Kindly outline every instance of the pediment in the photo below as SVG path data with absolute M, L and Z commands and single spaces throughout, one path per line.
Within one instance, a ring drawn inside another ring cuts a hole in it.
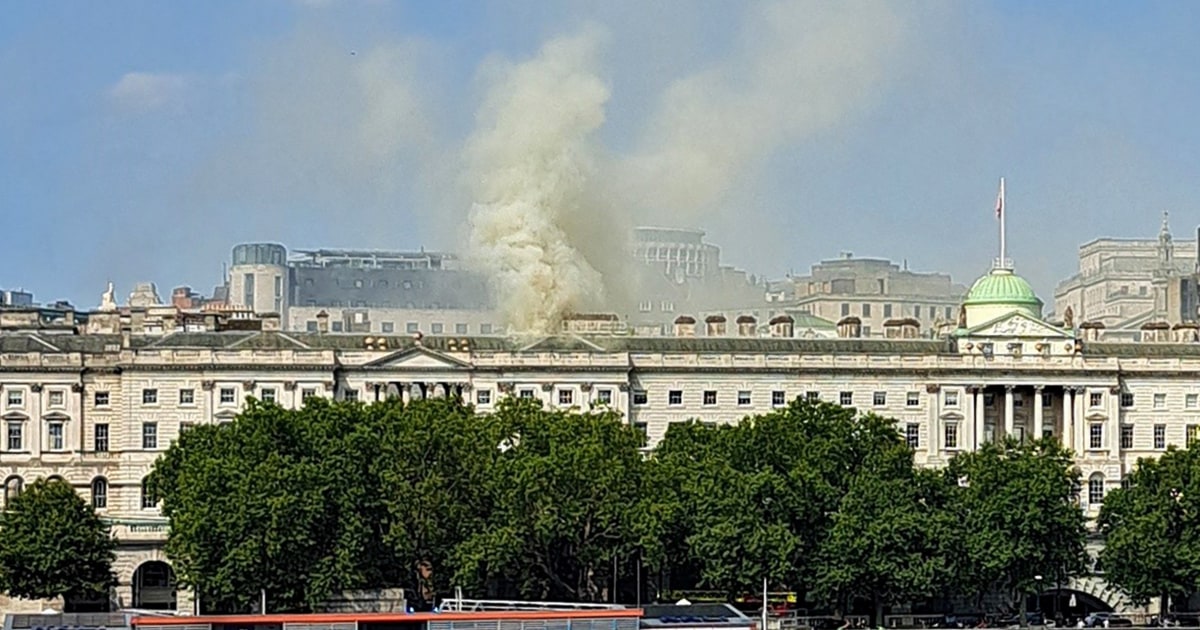
M 410 369 L 433 370 L 460 370 L 473 368 L 471 364 L 440 352 L 434 351 L 424 347 L 414 347 L 398 351 L 368 363 L 363 367 L 375 369 Z
M 1086 420 L 1090 422 L 1105 421 L 1108 419 L 1106 415 L 1098 412 L 1094 412 L 1086 416 Z
M 962 413 L 956 412 L 947 412 L 940 415 L 940 419 L 947 421 L 960 421 L 965 419 L 965 417 Z
M 1055 339 L 1073 339 L 1074 335 L 1067 331 L 1056 327 L 1019 312 L 1013 312 L 971 329 L 966 333 L 968 337 L 1022 338 Z

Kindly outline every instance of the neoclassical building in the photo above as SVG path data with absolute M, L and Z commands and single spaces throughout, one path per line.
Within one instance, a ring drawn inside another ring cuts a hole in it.
M 561 335 L 542 337 L 283 332 L 277 320 L 223 322 L 215 316 L 151 319 L 111 307 L 90 313 L 49 313 L 32 310 L 0 311 L 0 415 L 5 426 L 0 458 L 6 501 L 36 478 L 57 476 L 72 483 L 111 524 L 120 542 L 116 598 L 122 607 L 191 607 L 186 593 L 175 594 L 169 562 L 161 552 L 168 526 L 142 485 L 156 458 L 188 427 L 233 420 L 249 395 L 295 408 L 311 397 L 373 401 L 393 397 L 460 396 L 487 413 L 505 396 L 533 397 L 552 407 L 610 406 L 655 444 L 672 424 L 693 419 L 724 424 L 780 406 L 799 396 L 819 398 L 894 418 L 921 465 L 936 466 L 999 436 L 1052 436 L 1074 450 L 1083 475 L 1079 507 L 1092 515 L 1140 457 L 1156 456 L 1172 444 L 1184 446 L 1200 431 L 1200 346 L 1195 325 L 1156 321 L 1139 342 L 1105 342 L 1103 328 L 1084 323 L 1043 321 L 1041 300 L 1012 268 L 998 267 L 974 283 L 952 324 L 931 332 L 912 319 L 889 320 L 883 337 L 863 337 L 861 320 L 847 316 L 830 338 L 798 338 L 793 320 L 783 315 L 762 323 L 746 315 L 677 318 L 672 336 L 636 337 L 611 316 L 581 317 L 564 322 Z M 1060 586 L 1092 606 L 1126 610 L 1126 601 L 1097 575 Z

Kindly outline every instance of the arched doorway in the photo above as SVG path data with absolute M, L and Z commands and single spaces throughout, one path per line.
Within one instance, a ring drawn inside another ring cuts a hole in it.
M 173 571 L 169 565 L 161 561 L 149 561 L 139 566 L 133 575 L 132 594 L 134 608 L 154 610 L 176 610 L 176 594 L 175 577 Z
M 1113 606 L 1096 596 L 1085 592 L 1066 588 L 1056 590 L 1047 590 L 1038 597 L 1033 598 L 1029 603 L 1029 611 L 1041 611 L 1047 620 L 1065 619 L 1069 621 L 1081 619 L 1092 613 L 1101 612 L 1115 612 Z

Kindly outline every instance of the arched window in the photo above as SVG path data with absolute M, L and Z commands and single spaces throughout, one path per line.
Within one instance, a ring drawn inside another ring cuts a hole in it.
M 4 487 L 4 496 L 5 508 L 12 502 L 11 501 L 20 495 L 23 489 L 23 479 L 19 476 L 14 475 L 6 479 Z
M 94 509 L 99 510 L 105 509 L 107 506 L 108 482 L 104 477 L 97 477 L 92 481 L 91 485 L 92 505 Z
M 1105 491 L 1104 482 L 1104 476 L 1100 473 L 1094 473 L 1089 477 L 1088 484 L 1088 501 L 1089 505 L 1099 505 L 1103 503 Z
M 142 509 L 152 509 L 156 507 L 157 501 L 149 487 L 148 482 L 148 478 L 143 478 L 141 485 L 141 505 Z
M 65 479 L 59 475 L 52 475 L 47 478 L 47 482 L 61 482 L 66 483 Z

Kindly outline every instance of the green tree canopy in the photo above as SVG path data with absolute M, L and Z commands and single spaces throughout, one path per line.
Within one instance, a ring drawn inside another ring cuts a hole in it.
M 116 582 L 112 569 L 116 542 L 110 535 L 108 526 L 95 513 L 91 506 L 66 482 L 38 480 L 13 499 L 0 516 L 0 589 L 11 596 L 36 599 L 63 596 L 93 597 L 106 594 Z
M 1076 502 L 1079 477 L 1070 453 L 1055 440 L 1045 439 L 1020 444 L 1012 440 L 984 445 L 979 451 L 959 454 L 949 464 L 945 474 L 960 487 L 950 505 L 952 516 L 959 523 L 958 536 L 962 557 L 958 559 L 958 582 L 964 594 L 1001 593 L 1023 606 L 1026 595 L 1038 589 L 1037 577 L 1064 579 L 1083 571 L 1085 566 L 1086 520 Z
M 1143 604 L 1153 597 L 1164 597 L 1164 604 L 1172 596 L 1185 596 L 1200 589 L 1200 452 L 1190 449 L 1181 450 L 1172 448 L 1156 460 L 1142 458 L 1131 473 L 1126 487 L 1114 490 L 1106 496 L 1098 521 L 1098 528 L 1107 543 L 1100 556 L 1108 580 L 1121 588 L 1135 601 Z

